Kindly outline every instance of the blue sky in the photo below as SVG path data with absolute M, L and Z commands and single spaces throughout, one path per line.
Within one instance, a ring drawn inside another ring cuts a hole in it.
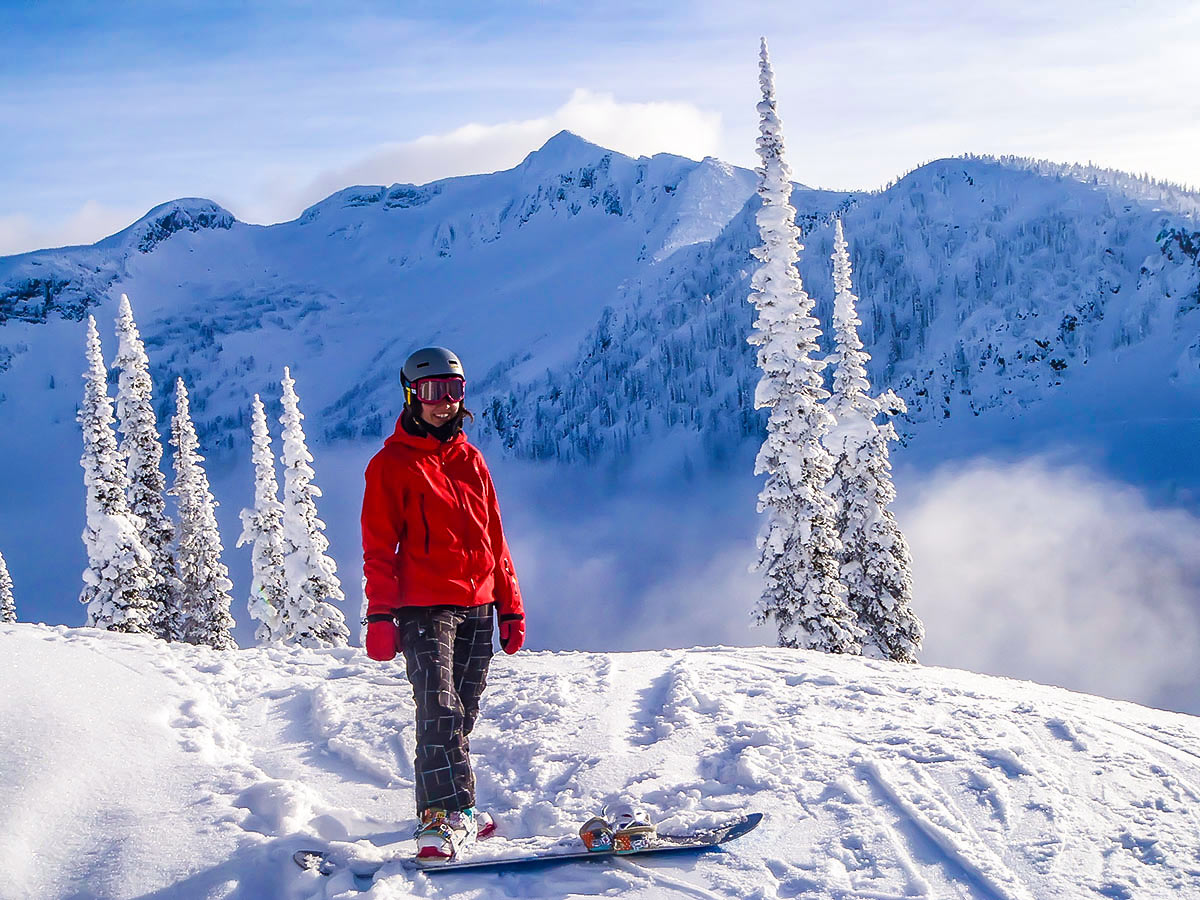
M 248 222 L 280 222 L 346 184 L 416 181 L 509 167 L 562 127 L 631 155 L 668 151 L 753 165 L 758 37 L 769 39 L 789 154 L 796 179 L 821 188 L 875 188 L 929 159 L 966 152 L 1021 155 L 1100 164 L 1200 187 L 1200 92 L 1194 91 L 1195 59 L 1200 58 L 1200 4 L 1084 2 L 950 3 L 656 2 L 567 3 L 563 2 L 421 3 L 166 2 L 0 4 L 0 112 L 6 125 L 0 147 L 0 254 L 97 239 L 128 224 L 156 204 L 180 196 L 209 196 Z

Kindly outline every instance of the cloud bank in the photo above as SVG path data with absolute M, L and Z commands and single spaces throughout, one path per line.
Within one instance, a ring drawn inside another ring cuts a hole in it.
M 904 480 L 897 515 L 911 545 L 914 562 L 914 607 L 928 629 L 921 663 L 1018 678 L 1200 715 L 1200 519 L 1184 510 L 1155 508 L 1134 488 L 1082 468 L 1036 458 L 1015 464 L 980 460 Z M 763 587 L 760 577 L 746 570 L 758 558 L 753 539 L 758 525 L 749 479 L 707 485 L 693 496 L 625 495 L 612 498 L 572 491 L 568 514 L 557 515 L 541 503 L 537 515 L 523 515 L 513 550 L 531 607 L 531 643 L 539 649 L 625 650 L 718 645 L 773 645 L 774 628 L 753 625 L 752 611 Z M 530 506 L 530 497 L 513 496 L 517 508 Z
M 1053 684 L 1102 695 L 1199 713 L 1200 647 L 1200 519 L 1182 510 L 1154 508 L 1133 488 L 1079 468 L 1058 467 L 1042 459 L 1013 464 L 981 462 L 942 470 L 916 490 L 915 500 L 899 514 L 914 555 L 914 588 L 917 610 L 928 628 L 922 663 L 955 667 Z

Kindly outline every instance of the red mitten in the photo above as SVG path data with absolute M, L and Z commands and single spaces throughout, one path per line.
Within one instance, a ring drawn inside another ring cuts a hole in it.
M 388 661 L 394 659 L 398 650 L 402 649 L 402 639 L 393 616 L 385 614 L 367 616 L 367 632 L 365 642 L 365 647 L 368 655 L 371 659 L 379 661 Z
M 506 654 L 515 654 L 523 645 L 525 637 L 525 621 L 523 615 L 514 614 L 500 615 L 499 629 L 500 643 Z

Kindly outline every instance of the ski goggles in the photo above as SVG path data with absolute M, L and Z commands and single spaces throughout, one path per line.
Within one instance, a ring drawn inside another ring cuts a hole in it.
M 436 404 L 448 399 L 452 402 L 461 402 L 465 396 L 465 382 L 461 377 L 435 378 L 420 379 L 412 383 L 411 389 L 419 401 L 428 404 Z

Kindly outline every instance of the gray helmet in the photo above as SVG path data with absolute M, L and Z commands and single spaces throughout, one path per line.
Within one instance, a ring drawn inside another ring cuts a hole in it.
M 451 350 L 441 347 L 428 347 L 419 350 L 410 355 L 402 367 L 400 380 L 402 385 L 406 387 L 419 378 L 457 376 L 465 379 L 464 370 L 457 356 Z

